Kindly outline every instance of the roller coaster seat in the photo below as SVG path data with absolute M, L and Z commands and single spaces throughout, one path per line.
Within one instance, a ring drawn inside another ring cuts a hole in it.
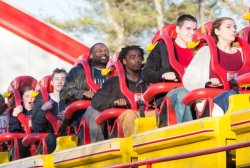
M 212 30 L 212 22 L 210 22 L 212 21 L 208 22 L 203 25 L 199 28 L 197 29 L 196 33 L 203 35 L 207 35 L 211 36 Z
M 46 88 L 46 89 L 48 93 L 52 93 L 53 91 L 53 85 L 51 83 L 51 79 L 52 81 L 51 77 L 52 79 L 51 75 L 48 75 L 44 77 L 43 76 L 42 80 L 40 80 L 36 89 L 38 90 L 41 86 L 42 87 Z
M 15 101 L 15 106 L 9 107 L 7 110 L 8 116 L 8 120 L 14 107 L 17 106 L 21 105 L 22 99 L 19 91 L 24 87 L 27 86 L 31 86 L 35 89 L 37 82 L 33 77 L 29 76 L 20 76 L 18 77 L 17 77 L 11 82 L 9 86 L 8 91 L 10 94 L 8 101 Z M 12 158 L 13 160 L 20 159 L 19 152 L 18 140 L 23 138 L 32 131 L 31 130 L 29 126 L 29 124 L 30 118 L 24 117 L 26 116 L 22 113 L 19 113 L 18 118 L 24 128 L 25 133 L 10 133 L 8 129 L 7 132 L 8 133 L 1 134 L 0 137 L 0 141 L 3 142 L 5 141 L 10 142 L 8 146 L 9 152 L 13 145 L 13 150 L 14 152 Z
M 49 133 L 33 133 L 24 137 L 24 138 L 22 141 L 23 145 L 25 146 L 29 146 L 34 143 L 37 142 L 41 143 L 37 146 L 42 146 L 43 155 L 44 154 L 48 154 L 48 148 L 45 142 L 45 140 L 47 137 Z M 45 76 L 39 83 L 37 87 L 38 92 L 39 91 L 43 98 L 43 101 L 44 103 L 50 100 L 49 96 L 50 95 L 48 94 L 53 92 L 53 86 L 51 83 L 51 76 L 49 75 L 50 76 Z M 56 116 L 53 115 L 50 111 L 46 111 L 46 118 L 53 128 L 54 132 L 56 136 L 59 136 L 59 130 L 62 123 L 62 121 L 58 120 Z M 67 129 L 67 133 L 69 136 L 70 132 L 70 128 Z M 82 107 L 84 107 L 83 105 Z M 62 136 L 61 138 L 63 138 Z M 57 140 L 58 142 L 58 139 Z
M 197 116 L 200 117 L 211 116 L 214 105 L 212 105 L 213 103 L 213 97 L 226 90 L 230 90 L 231 88 L 230 83 L 229 81 L 233 79 L 237 80 L 237 77 L 245 73 L 250 71 L 250 61 L 249 56 L 250 52 L 249 51 L 247 42 L 243 39 L 239 37 L 236 38 L 236 42 L 241 46 L 243 57 L 243 64 L 240 70 L 234 72 L 230 71 L 227 71 L 222 68 L 219 63 L 217 49 L 214 39 L 209 35 L 204 35 L 202 34 L 198 36 L 198 38 L 201 42 L 201 43 L 205 43 L 208 45 L 210 52 L 210 67 L 212 71 L 216 74 L 221 81 L 223 85 L 223 89 L 214 88 L 205 89 L 207 88 L 201 89 L 193 90 L 184 96 L 183 101 L 184 105 L 191 105 L 196 101 L 200 99 L 204 96 L 205 101 L 205 105 L 207 104 L 210 110 L 206 111 L 204 106 L 203 110 L 198 112 Z
M 170 24 L 165 26 L 164 26 L 161 31 L 157 32 L 155 36 L 153 37 L 152 42 L 153 43 L 157 43 L 158 41 L 162 41 L 165 43 L 167 51 L 168 51 L 168 58 L 170 66 L 174 69 L 178 76 L 179 81 L 177 82 L 167 82 L 155 84 L 152 84 L 149 88 L 145 93 L 145 95 L 144 99 L 148 101 L 152 100 L 156 95 L 162 93 L 166 93 L 175 88 L 182 87 L 183 87 L 182 82 L 182 78 L 185 71 L 186 66 L 184 66 L 177 61 L 175 54 L 175 49 L 174 45 L 173 40 L 177 36 L 176 29 L 176 25 L 174 24 Z M 157 118 L 160 118 L 163 107 L 166 105 L 167 110 L 166 119 L 166 125 L 172 125 L 177 123 L 177 119 L 169 97 L 165 96 L 159 109 L 157 107 L 156 110 Z M 192 40 L 196 40 L 196 36 L 194 36 Z M 158 126 L 161 124 L 157 122 Z M 159 121 L 161 120 L 156 120 Z
M 88 86 L 92 91 L 96 92 L 100 87 L 99 85 L 94 82 L 93 77 L 91 72 L 91 68 L 88 61 L 90 59 L 88 53 L 84 53 L 75 63 L 75 66 L 80 65 L 84 68 L 83 69 L 86 79 L 86 82 Z M 71 119 L 74 113 L 79 110 L 86 110 L 90 105 L 91 107 L 91 101 L 89 100 L 80 100 L 70 104 L 66 109 L 64 113 L 64 117 L 67 119 Z M 86 144 L 90 143 L 91 141 L 90 139 L 89 128 L 86 121 L 85 117 L 82 117 L 80 124 L 78 128 L 77 127 L 75 131 L 80 137 L 80 142 L 78 142 L 79 145 Z
M 22 99 L 19 91 L 24 87 L 26 86 L 30 86 L 35 89 L 35 88 L 37 84 L 37 80 L 30 76 L 21 76 L 17 77 L 11 82 L 9 87 L 8 88 L 8 92 L 10 93 L 10 97 L 8 98 L 8 102 L 15 100 L 15 106 L 18 106 L 22 104 Z M 30 133 L 30 128 L 27 123 L 29 119 L 26 118 L 23 113 L 20 113 L 18 116 L 18 120 L 21 122 L 24 127 L 26 133 Z M 13 107 L 8 107 L 11 108 L 15 108 Z M 9 112 L 11 111 L 9 110 L 8 110 Z M 9 113 L 8 115 L 10 115 Z
M 250 26 L 249 26 L 247 27 L 246 27 L 239 31 L 239 37 L 241 37 L 245 39 L 248 43 L 250 46 Z

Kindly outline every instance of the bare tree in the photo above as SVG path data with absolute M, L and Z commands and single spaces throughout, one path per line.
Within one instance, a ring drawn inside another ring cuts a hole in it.
M 164 1 L 162 0 L 154 0 L 155 7 L 157 14 L 157 24 L 159 29 L 163 27 L 164 23 L 163 10 Z
M 112 13 L 113 13 L 109 3 L 108 0 L 102 0 L 105 10 L 106 14 L 108 20 L 111 25 L 109 26 L 113 27 L 116 32 L 117 36 L 117 41 L 119 44 L 120 47 L 123 43 L 124 44 L 125 41 L 124 36 L 124 30 L 123 26 L 119 24 Z

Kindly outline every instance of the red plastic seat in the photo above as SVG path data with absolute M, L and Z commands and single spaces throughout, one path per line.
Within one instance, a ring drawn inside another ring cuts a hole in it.
M 33 134 L 26 135 L 22 142 L 24 146 L 29 146 L 34 143 L 39 141 L 43 148 L 43 154 L 48 154 L 47 147 L 45 141 L 46 138 L 49 133 L 31 133 Z M 67 107 L 65 111 L 64 116 L 66 119 L 71 119 L 74 112 L 78 110 L 85 109 L 91 105 L 91 102 L 88 100 L 80 100 L 75 102 L 74 102 Z M 50 82 L 51 82 L 51 76 L 45 76 L 39 83 L 39 90 L 42 95 L 43 99 L 43 103 L 49 101 L 49 92 L 53 92 L 53 88 Z M 59 130 L 62 123 L 62 122 L 55 117 L 50 111 L 46 111 L 46 118 L 53 128 L 54 132 L 56 136 L 59 136 Z M 86 127 L 85 131 L 86 143 L 90 143 L 90 137 L 88 140 L 89 131 L 88 126 L 84 123 L 84 119 L 81 124 L 82 124 Z M 69 130 L 68 133 L 69 135 Z
M 250 26 L 249 26 L 247 27 L 246 27 L 239 31 L 239 37 L 241 37 L 247 41 L 250 46 Z
M 170 65 L 177 73 L 180 81 L 182 81 L 182 76 L 183 78 L 184 71 L 186 67 L 180 64 L 176 59 L 175 55 L 175 51 L 173 41 L 174 38 L 176 38 L 176 33 L 175 31 L 176 25 L 172 24 L 171 24 L 164 26 L 162 29 L 162 33 L 157 32 L 155 36 L 154 36 L 152 40 L 152 44 L 154 44 L 157 42 L 162 41 L 165 43 L 167 51 L 168 51 L 169 63 Z
M 212 21 L 208 22 L 203 25 L 199 28 L 197 29 L 196 34 L 203 35 L 207 35 L 211 36 L 212 28 L 212 22 L 210 22 Z
M 18 116 L 18 120 L 22 123 L 21 124 L 24 128 L 25 133 L 10 133 L 8 129 L 8 132 L 0 135 L 0 142 L 4 142 L 5 141 L 9 142 L 8 148 L 9 152 L 13 145 L 14 155 L 12 159 L 15 160 L 19 159 L 19 153 L 18 140 L 23 138 L 32 131 L 31 130 L 29 126 L 29 124 L 30 118 L 24 117 L 26 116 L 22 113 L 21 112 Z M 8 92 L 10 92 L 10 96 L 8 99 L 8 101 L 13 101 L 14 98 L 15 102 L 15 106 L 13 107 L 10 107 L 7 109 L 9 118 L 11 114 L 10 114 L 14 107 L 22 104 L 22 100 L 19 90 L 20 92 L 20 89 L 26 86 L 31 86 L 35 89 L 37 82 L 33 77 L 29 76 L 18 76 L 20 77 L 16 77 L 10 84 L 9 89 L 8 87 Z
M 217 49 L 216 44 L 213 38 L 209 35 L 204 35 L 202 34 L 198 36 L 199 40 L 207 44 L 210 50 L 210 54 L 211 58 L 210 63 L 211 70 L 216 73 L 216 74 L 221 81 L 223 85 L 223 89 L 210 88 L 208 89 L 200 89 L 194 90 L 190 92 L 183 98 L 183 102 L 185 105 L 189 105 L 194 104 L 196 100 L 201 99 L 202 99 L 201 95 L 204 95 L 204 98 L 209 105 L 209 114 L 205 114 L 204 107 L 202 112 L 199 112 L 199 117 L 210 116 L 212 115 L 213 105 L 213 97 L 214 97 L 225 90 L 229 90 L 231 89 L 229 80 L 233 79 L 228 76 L 236 76 L 234 75 L 235 73 L 237 77 L 244 74 L 248 72 L 250 72 L 250 56 L 249 47 L 246 41 L 243 39 L 239 37 L 236 38 L 236 41 L 240 46 L 242 50 L 243 56 L 243 64 L 240 70 L 234 72 L 230 71 L 230 72 L 225 70 L 221 67 L 219 63 Z
M 125 108 L 110 108 L 112 109 L 107 109 L 101 112 L 100 115 L 98 115 L 96 119 L 96 123 L 100 125 L 105 122 L 107 121 L 108 129 L 108 134 L 111 138 L 111 136 L 116 136 L 115 134 L 119 134 L 117 136 L 119 137 L 123 137 L 123 132 L 120 121 L 117 119 L 122 112 L 129 109 Z M 120 82 L 120 89 L 122 93 L 128 100 L 131 106 L 131 109 L 136 110 L 138 110 L 138 108 L 137 104 L 134 99 L 134 93 L 128 89 L 126 83 L 124 70 L 122 64 L 118 61 L 112 62 L 114 61 L 110 60 L 106 68 L 109 69 L 109 68 L 114 70 L 116 72 Z M 111 121 L 111 119 L 113 119 L 116 121 Z M 115 131 L 116 129 L 117 131 L 117 132 Z
M 152 42 L 153 44 L 157 42 L 162 41 L 165 43 L 168 54 L 168 56 L 169 64 L 178 75 L 178 82 L 164 82 L 156 84 L 152 84 L 145 93 L 144 101 L 145 99 L 147 103 L 148 102 L 154 97 L 158 94 L 162 93 L 166 93 L 175 88 L 182 87 L 183 87 L 182 82 L 182 78 L 184 74 L 185 70 L 186 67 L 179 63 L 176 58 L 173 40 L 177 36 L 176 31 L 176 25 L 174 24 L 171 24 L 164 26 L 161 31 L 157 32 L 155 36 L 153 37 Z M 156 109 L 157 114 L 159 118 L 164 104 L 165 104 L 167 109 L 166 120 L 167 125 L 170 125 L 177 124 L 177 120 L 176 115 L 169 98 L 165 97 L 163 101 L 160 109 Z M 159 89 L 164 87 L 164 90 Z
M 107 121 L 108 129 L 108 133 L 109 137 L 118 137 L 122 138 L 124 136 L 123 131 L 121 124 L 121 122 L 117 119 L 120 115 L 120 114 L 126 110 L 129 110 L 126 108 L 110 108 L 112 109 L 107 109 L 101 112 L 100 115 L 98 115 L 96 119 L 96 123 L 100 125 L 105 122 Z M 139 93 L 134 93 L 128 89 L 130 88 L 127 87 L 124 69 L 120 61 L 114 61 L 116 62 L 110 61 L 107 66 L 107 68 L 113 67 L 111 68 L 116 71 L 120 84 L 120 88 L 121 92 L 128 100 L 130 104 L 130 109 L 135 110 L 139 112 L 139 108 L 137 103 L 137 99 L 141 99 L 138 97 L 143 97 L 143 94 Z M 145 103 L 145 109 L 148 109 L 148 103 Z
M 53 85 L 51 84 L 52 76 L 50 75 L 43 77 L 42 80 L 40 80 L 36 89 L 38 90 L 41 86 L 42 87 L 47 88 L 45 89 L 49 92 L 47 93 L 52 93 L 53 91 Z

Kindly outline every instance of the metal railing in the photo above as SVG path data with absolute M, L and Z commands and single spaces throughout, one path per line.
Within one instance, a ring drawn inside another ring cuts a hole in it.
M 204 155 L 215 153 L 232 150 L 235 149 L 242 148 L 250 146 L 250 141 L 246 141 L 248 142 L 243 142 L 235 144 L 218 147 L 213 148 L 204 150 L 197 151 L 180 154 L 171 156 L 164 157 L 152 159 L 135 162 L 124 164 L 117 165 L 109 167 L 110 168 L 125 168 L 129 167 L 146 165 L 147 167 L 148 168 L 152 168 L 152 164 L 162 162 L 177 160 L 187 158 Z

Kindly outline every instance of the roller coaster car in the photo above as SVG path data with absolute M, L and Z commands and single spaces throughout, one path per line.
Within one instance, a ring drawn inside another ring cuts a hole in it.
M 124 137 L 123 132 L 123 130 L 120 121 L 117 119 L 120 115 L 122 113 L 126 110 L 128 110 L 128 108 L 111 108 L 101 112 L 99 116 L 97 116 L 96 121 L 96 123 L 100 125 L 107 121 L 108 131 L 109 138 L 110 137 L 117 137 L 121 138 Z M 142 97 L 142 93 L 134 93 L 128 89 L 126 82 L 124 69 L 120 61 L 110 61 L 107 66 L 107 69 L 111 68 L 112 69 L 116 71 L 120 84 L 120 89 L 122 93 L 128 100 L 130 104 L 131 109 L 134 110 L 139 110 L 139 100 L 143 101 Z M 141 116 L 144 115 L 144 110 L 141 114 Z M 145 107 L 146 110 L 149 107 Z M 145 104 L 146 106 L 149 104 Z
M 89 55 L 88 54 L 84 54 L 76 61 L 75 66 L 80 65 L 84 68 L 83 69 L 86 79 L 86 82 L 90 89 L 94 91 L 95 92 L 101 87 L 95 83 L 92 76 L 91 69 L 91 68 L 88 61 L 89 57 Z M 71 119 L 75 112 L 79 110 L 86 110 L 90 105 L 91 107 L 91 101 L 89 100 L 79 100 L 75 102 L 74 102 L 67 107 L 64 113 L 64 117 L 67 119 Z M 80 142 L 78 142 L 78 145 L 87 144 L 91 142 L 89 132 L 89 128 L 87 124 L 86 119 L 83 117 L 80 122 L 80 123 L 79 127 L 75 129 L 75 133 L 79 135 L 80 137 Z
M 160 30 L 162 31 L 157 32 L 152 41 L 153 45 L 154 44 L 159 41 L 163 41 L 166 45 L 167 50 L 169 58 L 169 62 L 171 66 L 177 73 L 181 82 L 185 67 L 179 63 L 176 59 L 175 55 L 175 51 L 172 38 L 176 38 L 175 25 L 171 24 L 164 27 Z M 164 82 L 156 84 L 152 84 L 143 95 L 144 103 L 146 107 L 145 110 L 148 110 L 148 106 L 150 101 L 152 101 L 155 96 L 161 93 L 165 93 L 175 88 L 183 86 L 180 82 Z M 124 71 L 120 62 L 112 63 L 112 62 L 107 66 L 113 66 L 118 71 L 118 75 L 120 83 L 120 88 L 123 94 L 129 101 L 133 110 L 138 110 L 138 106 L 134 98 L 135 96 L 127 87 L 125 82 Z M 172 106 L 169 98 L 165 97 L 161 106 L 160 110 L 156 109 L 157 113 L 157 117 L 160 118 L 161 116 L 161 109 L 166 103 L 167 110 L 166 121 L 167 125 L 172 125 L 177 123 L 176 114 Z M 109 118 L 117 118 L 125 109 L 118 108 L 120 109 L 110 109 L 106 110 L 99 115 L 96 120 L 97 123 L 100 124 L 107 120 Z M 116 120 L 112 125 L 110 120 L 108 120 L 108 130 L 109 136 L 113 135 L 114 136 L 123 137 L 122 127 L 121 126 L 120 121 Z M 139 125 L 143 123 L 138 121 L 142 120 L 146 120 L 144 119 L 137 119 L 136 121 L 137 129 L 137 133 L 141 129 L 138 128 L 146 125 Z M 118 135 L 114 135 L 115 131 Z M 158 122 L 157 125 L 161 125 Z
M 53 155 L 54 165 L 57 167 L 63 166 L 64 167 L 82 166 L 87 167 L 103 167 L 112 165 L 120 163 L 126 163 L 130 162 L 135 159 L 137 157 L 135 152 L 133 152 L 131 142 L 131 137 L 127 138 L 116 138 L 104 141 L 91 144 L 87 144 L 79 147 L 66 150 L 58 151 L 54 152 Z M 75 107 L 72 104 L 72 108 Z M 73 113 L 69 113 L 67 114 L 71 114 Z
M 39 141 L 39 145 L 37 147 L 38 149 L 41 145 L 42 147 L 43 154 L 48 154 L 47 146 L 45 142 L 45 140 L 49 133 L 32 133 L 27 135 L 23 138 L 22 142 L 24 146 L 29 146 L 34 143 Z M 49 75 L 50 76 L 45 76 L 39 83 L 36 88 L 37 91 L 39 91 L 43 98 L 43 102 L 45 103 L 45 102 L 49 101 L 49 93 L 52 93 L 53 91 L 53 85 L 51 85 L 51 76 Z M 47 120 L 53 128 L 54 132 L 56 136 L 59 136 L 59 129 L 61 125 L 61 121 L 57 119 L 57 117 L 53 115 L 50 111 L 46 111 L 46 118 Z M 57 140 L 58 147 L 59 145 L 60 139 L 63 138 L 63 137 L 59 138 Z M 71 147 L 73 145 L 67 147 L 63 147 L 63 149 L 65 149 Z M 62 148 L 62 144 L 61 147 L 59 148 Z M 69 135 L 69 130 L 68 133 Z
M 136 161 L 138 155 L 133 151 L 131 137 L 127 138 L 114 138 L 107 140 L 103 141 L 80 146 L 74 149 L 60 151 L 54 153 L 54 160 L 55 166 L 73 167 L 74 166 L 95 167 L 104 167 L 113 165 L 121 163 L 128 163 L 132 161 Z M 132 109 L 138 109 L 137 105 L 134 99 L 134 94 L 127 88 L 125 80 L 125 75 L 123 69 L 123 67 L 120 62 L 109 62 L 107 68 L 112 67 L 112 70 L 119 74 L 119 78 L 121 82 L 120 89 L 121 87 L 122 92 L 126 94 L 129 101 L 130 101 Z M 120 113 L 128 109 L 118 109 L 112 108 L 114 109 L 109 109 L 101 113 L 101 115 L 97 117 L 96 121 L 100 124 L 108 120 L 108 123 L 112 119 L 118 117 Z M 115 133 L 115 126 L 118 126 L 118 137 L 123 137 L 122 129 L 119 125 L 119 121 L 111 122 L 108 130 L 110 134 Z M 119 72 L 122 68 L 122 72 L 120 74 Z
M 227 144 L 233 143 L 236 138 L 235 134 L 231 131 L 230 124 L 230 112 L 227 112 L 223 117 L 208 117 L 187 122 L 176 125 L 173 125 L 148 132 L 136 134 L 132 135 L 132 142 L 134 151 L 138 153 L 138 161 L 154 158 L 158 158 L 164 156 L 170 156 L 178 154 L 196 151 L 203 149 L 210 149 L 208 148 L 223 146 Z M 226 77 L 228 73 L 219 66 L 217 55 L 215 41 L 208 35 L 199 34 L 198 36 L 200 41 L 206 41 L 210 49 L 211 55 L 211 64 L 214 71 L 219 72 L 218 77 L 222 79 L 224 87 L 223 89 L 200 89 L 192 91 L 184 97 L 183 102 L 187 105 L 189 105 L 199 98 L 207 98 L 210 103 L 210 108 L 212 108 L 213 96 L 231 88 Z M 233 155 L 229 152 L 222 152 L 220 153 L 214 154 L 167 162 L 155 164 L 155 166 L 170 167 L 223 167 L 225 168 L 234 165 Z M 243 50 L 243 56 L 244 64 L 238 73 L 241 74 L 249 70 L 249 51 L 247 51 L 246 42 L 240 38 L 236 38 Z M 200 114 L 200 117 L 211 116 L 211 110 L 208 115 Z M 238 105 L 231 102 L 230 109 Z
M 166 93 L 175 88 L 182 87 L 183 87 L 182 83 L 181 83 L 184 72 L 186 67 L 179 63 L 176 58 L 175 49 L 173 41 L 174 38 L 176 38 L 176 25 L 174 24 L 171 24 L 164 26 L 161 30 L 156 33 L 152 40 L 152 43 L 155 44 L 160 41 L 164 41 L 168 55 L 169 64 L 178 75 L 178 82 L 164 82 L 155 84 L 151 84 L 149 88 L 147 90 L 144 95 L 144 99 L 146 102 L 150 102 L 155 96 L 162 93 Z M 176 114 L 171 104 L 170 98 L 166 96 L 165 96 L 159 109 L 156 108 L 156 114 L 158 119 L 157 120 L 157 125 L 158 127 L 163 126 L 177 124 L 177 121 Z M 167 114 L 165 119 L 162 120 L 167 121 L 163 123 L 159 123 L 160 120 L 161 122 L 162 115 L 161 117 L 162 108 L 166 105 L 167 111 L 166 109 Z
M 214 97 L 219 94 L 226 90 L 230 90 L 231 88 L 230 84 L 230 80 L 234 79 L 237 80 L 237 77 L 241 75 L 250 71 L 250 56 L 249 47 L 246 41 L 243 39 L 239 37 L 236 38 L 236 41 L 240 46 L 242 50 L 243 58 L 243 64 L 239 71 L 227 71 L 222 68 L 219 63 L 217 50 L 216 45 L 214 40 L 211 36 L 207 35 L 199 34 L 198 39 L 202 42 L 200 43 L 205 43 L 208 45 L 210 52 L 210 66 L 212 71 L 215 72 L 218 77 L 221 81 L 223 85 L 223 89 L 213 88 L 208 88 L 196 89 L 191 91 L 187 94 L 185 95 L 183 99 L 183 103 L 186 105 L 190 105 L 194 104 L 196 100 L 206 99 L 205 104 L 202 110 L 198 112 L 196 116 L 199 117 L 197 118 L 202 117 L 211 116 L 214 105 L 213 104 L 213 97 Z M 205 110 L 207 105 L 209 110 Z
M 93 77 L 91 72 L 91 68 L 88 61 L 89 59 L 89 54 L 84 54 L 82 57 L 82 59 L 78 59 L 75 64 L 76 65 L 81 65 L 85 74 L 87 84 L 90 89 L 95 92 L 100 88 L 100 86 L 94 82 Z M 81 100 L 74 102 L 67 107 L 64 114 L 65 118 L 68 119 L 72 118 L 73 114 L 78 110 L 86 110 L 90 105 L 91 107 L 91 101 L 89 100 Z M 78 145 L 88 144 L 91 143 L 89 128 L 87 124 L 86 119 L 85 117 L 82 117 L 80 124 L 78 128 L 79 128 L 76 132 L 80 137 L 80 142 L 78 142 Z
M 247 94 L 242 94 L 234 95 L 229 98 L 229 104 L 235 104 L 238 106 L 233 106 L 229 109 L 227 113 L 230 112 L 231 114 L 231 127 L 232 131 L 236 133 L 236 138 L 237 142 L 245 142 L 249 140 L 250 140 L 250 105 L 249 101 L 250 97 L 249 91 L 246 91 Z M 247 148 L 242 148 L 236 149 L 236 167 L 249 167 L 250 165 L 250 161 L 249 157 L 250 153 L 250 147 L 245 147 Z M 250 73 L 248 73 L 241 76 L 237 79 L 237 83 L 242 87 L 248 87 L 250 83 Z
M 20 158 L 19 153 L 18 140 L 24 138 L 27 134 L 31 133 L 31 128 L 30 130 L 29 124 L 30 118 L 27 118 L 23 113 L 19 113 L 18 115 L 18 119 L 23 127 L 24 129 L 24 133 L 12 133 L 7 130 L 7 133 L 1 134 L 0 137 L 0 141 L 3 142 L 8 141 L 10 145 L 8 145 L 8 151 L 13 151 L 12 158 L 10 159 L 15 160 L 16 160 Z M 15 101 L 15 106 L 13 107 L 10 107 L 7 109 L 8 113 L 8 118 L 10 118 L 11 113 L 14 107 L 18 106 L 22 104 L 22 100 L 19 90 L 20 92 L 20 89 L 26 86 L 31 86 L 35 89 L 37 82 L 33 77 L 27 76 L 18 76 L 20 77 L 16 77 L 11 83 L 8 89 L 8 91 L 10 94 L 8 101 Z

